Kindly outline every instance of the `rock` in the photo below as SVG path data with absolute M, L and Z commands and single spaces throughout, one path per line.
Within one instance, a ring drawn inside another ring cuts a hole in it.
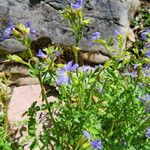
M 31 105 L 34 101 L 38 101 L 38 103 L 41 103 L 40 99 L 39 101 L 40 95 L 40 86 L 38 85 L 26 85 L 28 86 L 15 87 L 13 91 L 13 92 L 9 105 L 8 116 L 10 117 L 8 117 L 11 124 L 12 125 L 16 123 L 17 121 L 21 121 L 23 118 L 22 119 L 22 114 L 25 113 L 25 112 Z M 27 119 L 26 117 L 25 119 Z
M 17 79 L 20 77 L 25 77 L 29 76 L 28 68 L 24 65 L 19 65 L 21 64 L 13 62 L 9 61 L 6 61 L 1 63 L 0 64 L 0 72 L 5 72 L 7 74 L 11 75 L 11 78 L 14 78 L 15 81 L 17 77 Z
M 69 5 L 69 1 L 63 0 L 26 0 L 22 1 L 14 0 L 1 0 L 0 5 L 1 6 L 0 11 L 0 16 L 6 16 L 7 20 L 11 19 L 15 22 L 21 21 L 20 22 L 24 23 L 28 20 L 32 21 L 33 27 L 37 28 L 37 38 L 43 36 L 49 36 L 53 42 L 58 43 L 66 44 L 67 45 L 71 45 L 75 43 L 75 41 L 66 22 L 60 15 L 59 11 Z M 98 0 L 100 1 L 92 0 L 84 0 L 84 11 L 85 17 L 89 17 L 92 18 L 92 23 L 87 30 L 86 34 L 80 44 L 81 49 L 86 50 L 90 49 L 87 45 L 88 41 L 89 43 L 90 36 L 93 32 L 98 31 L 102 32 L 101 36 L 105 39 L 109 39 L 108 38 L 113 36 L 114 32 L 116 29 L 121 32 L 124 33 L 130 32 L 130 28 L 129 23 L 130 20 L 133 16 L 140 4 L 139 0 Z M 104 51 L 101 47 L 97 46 L 98 47 L 92 47 L 91 49 L 95 48 L 95 50 Z M 3 22 L 3 27 L 1 24 L 0 28 L 3 29 L 5 25 Z M 109 53 L 106 50 L 105 52 Z M 117 48 L 116 49 L 117 52 Z
M 103 55 L 100 53 L 92 53 L 88 52 L 90 53 L 84 52 L 79 54 L 81 55 L 80 56 L 83 60 L 84 61 L 92 63 L 99 64 L 100 63 L 101 64 L 108 60 L 110 58 L 107 56 Z
M 27 77 L 23 77 L 25 78 L 20 78 L 14 81 L 14 84 L 17 84 L 18 86 L 31 85 L 39 84 L 39 82 L 37 78 Z
M 42 102 L 41 97 L 41 89 L 39 85 L 26 85 L 28 86 L 24 86 L 16 87 L 14 88 L 13 92 L 9 105 L 8 113 L 8 117 L 10 125 L 11 131 L 14 132 L 12 140 L 16 142 L 22 143 L 22 145 L 26 144 L 25 145 L 23 148 L 24 150 L 28 150 L 31 148 L 29 148 L 31 140 L 27 138 L 27 124 L 28 118 L 26 114 L 23 118 L 23 114 L 30 108 L 32 103 L 36 101 L 37 101 L 37 105 L 41 105 L 45 102 Z M 42 129 L 42 123 L 47 123 L 46 117 L 43 110 L 43 112 L 39 112 L 37 115 L 37 134 L 39 134 Z M 51 95 L 48 99 L 49 102 L 51 102 L 55 101 L 56 98 L 52 96 Z
M 27 67 L 23 65 L 21 65 L 18 63 L 13 62 L 9 61 L 5 61 L 1 63 L 0 64 L 0 72 L 4 73 L 8 76 L 12 86 L 13 85 L 25 84 L 25 82 L 25 80 L 21 81 L 18 79 L 21 78 L 29 77 L 29 72 Z M 27 85 L 29 82 L 26 83 Z
M 28 50 L 26 49 L 28 48 L 23 45 L 18 41 L 14 39 L 7 39 L 1 42 L 0 43 L 0 55 L 7 54 L 9 54 L 21 52 Z

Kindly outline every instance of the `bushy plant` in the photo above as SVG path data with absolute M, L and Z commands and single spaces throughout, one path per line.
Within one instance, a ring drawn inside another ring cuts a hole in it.
M 13 55 L 9 56 L 9 59 L 28 65 L 31 76 L 37 77 L 41 86 L 41 93 L 43 102 L 43 106 L 38 106 L 35 101 L 26 113 L 29 117 L 28 124 L 28 132 L 31 142 L 30 149 L 42 149 L 46 150 L 50 149 L 55 150 L 79 150 L 102 149 L 107 150 L 111 149 L 118 150 L 149 150 L 150 148 L 150 87 L 149 67 L 150 62 L 149 58 L 150 56 L 148 48 L 144 49 L 138 59 L 128 51 L 124 49 L 123 44 L 125 36 L 116 31 L 114 38 L 118 40 L 118 46 L 120 49 L 120 53 L 110 58 L 103 66 L 99 65 L 94 67 L 86 66 L 78 66 L 76 54 L 75 57 L 76 63 L 74 64 L 72 60 L 66 64 L 56 64 L 55 60 L 60 50 L 51 46 L 40 51 L 35 58 L 31 55 L 31 59 L 27 62 L 23 61 L 19 56 Z M 62 13 L 69 22 L 76 40 L 75 49 L 72 50 L 77 54 L 78 47 L 79 42 L 82 38 L 84 31 L 84 26 L 90 23 L 88 20 L 84 20 L 82 14 L 82 0 L 77 0 L 77 2 L 73 4 Z M 101 45 L 111 52 L 113 52 L 113 45 L 111 45 L 101 37 L 99 31 L 93 34 L 91 39 L 90 46 L 96 43 Z M 45 83 L 55 87 L 58 92 L 55 102 L 51 102 L 48 100 L 47 91 L 45 88 Z M 38 133 L 38 121 L 36 116 L 42 111 L 46 113 L 47 119 L 42 125 L 42 130 Z M 150 33 L 147 29 L 143 34 L 145 42 L 149 42 L 150 38 Z M 21 32 L 26 31 L 28 27 L 20 28 Z M 138 49 L 133 50 L 138 54 Z M 29 48 L 31 42 L 27 43 Z M 12 34 L 16 37 L 15 33 Z
M 0 138 L 1 136 L 0 141 L 0 149 L 9 150 L 13 149 L 12 148 L 12 143 L 10 141 L 10 134 L 11 134 L 8 129 L 9 129 L 8 116 L 8 110 L 9 96 L 10 92 L 8 87 L 9 83 L 9 80 L 4 73 L 1 73 L 0 76 L 0 112 L 1 110 L 0 115 Z

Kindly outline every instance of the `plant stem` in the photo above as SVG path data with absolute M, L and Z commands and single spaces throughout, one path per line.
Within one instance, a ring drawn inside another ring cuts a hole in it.
M 33 58 L 33 55 L 30 47 L 28 47 L 29 53 L 31 58 Z
M 74 52 L 75 58 L 75 63 L 78 64 L 78 52 Z
M 46 104 L 48 109 L 49 114 L 53 123 L 57 138 L 57 143 L 55 144 L 59 144 L 59 132 L 58 132 L 56 123 L 54 118 L 50 107 L 49 108 L 49 103 L 47 98 L 46 91 L 43 84 L 41 80 L 41 77 L 38 77 L 40 83 L 42 96 L 42 101 L 45 101 Z
M 4 105 L 4 112 L 5 116 L 4 125 L 4 132 L 5 130 L 4 138 L 6 138 L 8 133 L 8 94 L 7 96 L 8 92 L 7 90 L 8 86 L 7 81 L 6 82 L 6 90 L 5 88 L 6 91 L 5 92 L 6 96 L 5 94 Z
M 6 99 L 6 101 L 4 105 L 6 106 L 4 106 L 5 108 L 5 113 L 4 111 L 5 115 L 4 128 L 5 132 L 4 137 L 6 138 L 7 137 L 8 127 L 8 104 L 7 100 L 9 99 Z
M 113 120 L 110 130 L 109 134 L 108 132 L 108 137 L 111 137 L 112 136 L 112 132 L 115 125 L 115 120 Z

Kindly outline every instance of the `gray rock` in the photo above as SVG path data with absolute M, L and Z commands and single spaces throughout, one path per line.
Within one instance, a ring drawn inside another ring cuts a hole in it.
M 25 1 L 17 0 L 1 0 L 0 5 L 0 16 L 6 16 L 7 20 L 11 19 L 15 22 L 19 21 L 23 23 L 28 20 L 32 21 L 33 27 L 37 28 L 37 38 L 43 36 L 47 36 L 51 37 L 52 41 L 57 43 L 61 43 L 65 44 L 70 45 L 75 43 L 75 41 L 66 22 L 60 15 L 59 11 L 68 5 L 69 5 L 69 1 L 63 0 L 23 0 Z M 88 50 L 89 48 L 87 45 L 91 34 L 96 31 L 100 31 L 102 34 L 102 38 L 106 39 L 113 36 L 114 32 L 116 29 L 121 32 L 125 33 L 130 32 L 129 27 L 129 20 L 133 17 L 135 12 L 140 5 L 139 0 L 84 0 L 84 11 L 85 17 L 90 17 L 93 21 L 87 30 L 85 37 L 80 43 L 80 47 L 85 50 Z M 102 51 L 100 46 L 97 47 L 93 47 L 94 49 Z M 0 27 L 2 30 L 4 27 L 4 23 Z
M 23 115 L 31 106 L 33 102 L 37 101 L 37 105 L 40 106 L 45 102 L 42 101 L 41 94 L 41 90 L 40 85 L 27 85 L 25 86 L 15 87 L 13 91 L 12 96 L 10 100 L 8 112 L 8 117 L 10 125 L 11 131 L 14 132 L 13 138 L 12 140 L 16 142 L 22 143 L 25 147 L 21 147 L 25 150 L 29 150 L 30 149 L 29 147 L 31 143 L 32 139 L 28 138 L 27 128 L 27 123 L 29 118 L 27 115 Z M 48 120 L 45 115 L 47 113 L 45 112 L 38 112 L 37 117 L 36 115 L 37 126 L 37 130 L 36 128 L 37 134 L 38 136 L 42 130 L 42 125 L 48 123 L 49 126 L 51 124 L 46 120 Z M 49 102 L 54 102 L 56 99 L 57 98 L 53 96 L 49 96 L 48 99 Z M 19 148 L 18 146 L 17 148 Z
M 11 75 L 11 77 L 15 76 L 15 80 L 17 78 L 18 79 L 20 77 L 25 77 L 29 76 L 28 68 L 26 66 L 22 65 L 21 65 L 18 63 L 13 62 L 9 61 L 5 61 L 5 62 L 0 63 L 0 72 L 4 72 Z
M 20 78 L 14 81 L 14 84 L 17 84 L 18 86 L 31 85 L 39 84 L 39 82 L 37 78 L 27 77 L 23 77 L 25 78 Z
M 20 52 L 26 51 L 27 49 L 27 47 L 23 45 L 18 41 L 14 39 L 7 39 L 1 42 L 0 43 L 0 55 L 5 54 L 10 54 Z

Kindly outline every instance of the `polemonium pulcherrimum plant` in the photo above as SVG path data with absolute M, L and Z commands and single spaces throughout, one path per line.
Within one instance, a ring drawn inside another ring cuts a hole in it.
M 83 2 L 82 0 L 78 0 L 74 3 L 71 3 L 71 6 L 68 7 L 61 12 L 62 16 L 67 20 L 71 29 L 71 31 L 73 35 L 75 38 L 75 47 L 74 45 L 73 50 L 75 57 L 75 63 L 78 63 L 77 54 L 79 50 L 78 45 L 79 47 L 79 43 L 83 37 L 84 36 L 86 27 L 91 23 L 89 22 L 91 22 L 89 18 L 85 18 L 83 14 L 82 8 L 83 6 Z

